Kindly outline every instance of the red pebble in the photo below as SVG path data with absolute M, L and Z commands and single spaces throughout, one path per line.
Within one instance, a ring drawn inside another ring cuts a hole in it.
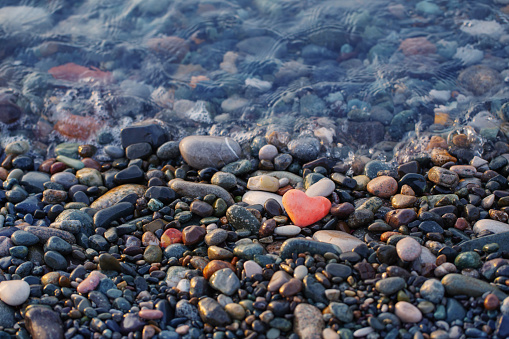
M 85 279 L 78 285 L 77 290 L 78 293 L 87 293 L 95 289 L 99 284 L 100 280 L 106 277 L 107 276 L 98 271 L 92 271 L 86 279 Z
M 68 166 L 64 163 L 60 162 L 56 162 L 52 164 L 50 168 L 50 174 L 53 174 L 64 171 L 67 167 Z
M 178 230 L 174 228 L 170 228 L 165 231 L 161 237 L 161 247 L 164 248 L 168 246 L 169 245 L 176 243 L 182 243 L 182 233 Z
M 305 227 L 318 221 L 325 217 L 329 212 L 331 207 L 331 203 L 327 198 L 319 196 L 315 197 L 310 197 L 300 190 L 292 189 L 284 194 L 282 199 L 283 205 L 287 213 L 294 224 L 301 227 Z

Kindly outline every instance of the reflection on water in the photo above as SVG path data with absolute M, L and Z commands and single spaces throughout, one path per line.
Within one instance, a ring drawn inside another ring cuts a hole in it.
M 277 1 L 266 0 L 203 1 L 140 0 L 24 1 L 4 0 L 0 9 L 0 119 L 4 138 L 21 136 L 32 140 L 35 149 L 70 139 L 102 144 L 118 142 L 119 128 L 140 120 L 155 118 L 165 122 L 174 139 L 193 133 L 233 136 L 243 142 L 272 131 L 287 132 L 289 136 L 312 135 L 319 139 L 330 156 L 345 158 L 353 152 L 389 154 L 396 144 L 396 155 L 409 153 L 407 146 L 396 143 L 411 138 L 413 152 L 418 152 L 421 138 L 439 135 L 452 138 L 459 129 L 465 128 L 476 153 L 480 154 L 484 142 L 507 141 L 509 130 L 504 122 L 509 118 L 507 81 L 509 74 L 507 56 L 509 41 L 507 30 L 509 7 L 507 0 L 469 1 Z

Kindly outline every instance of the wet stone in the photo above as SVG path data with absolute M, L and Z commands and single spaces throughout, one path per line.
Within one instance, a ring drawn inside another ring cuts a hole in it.
M 376 290 L 386 295 L 391 295 L 399 291 L 404 288 L 406 284 L 404 279 L 399 277 L 389 277 L 391 278 L 386 278 L 378 281 L 375 286 Z
M 34 338 L 39 338 L 43 339 L 47 338 L 64 339 L 64 327 L 57 312 L 55 312 L 49 308 L 44 306 L 33 305 L 26 310 L 25 317 L 26 325 L 27 329 Z
M 209 279 L 209 283 L 214 289 L 218 290 L 222 293 L 228 295 L 232 295 L 237 292 L 240 287 L 240 281 L 232 270 L 228 268 L 224 268 L 215 272 Z
M 428 179 L 433 182 L 442 186 L 450 188 L 454 187 L 458 184 L 459 180 L 458 174 L 452 171 L 445 169 L 441 167 L 437 167 L 435 166 L 429 170 L 428 175 Z
M 230 138 L 206 136 L 189 136 L 182 140 L 179 145 L 180 152 L 186 163 L 195 168 L 200 169 L 210 167 L 220 168 L 229 163 L 239 159 L 241 155 L 241 149 L 237 142 Z
M 250 212 L 245 208 L 238 205 L 233 205 L 226 211 L 226 216 L 230 224 L 237 230 L 246 229 L 253 233 L 257 233 L 260 227 L 260 223 L 256 217 Z
M 207 297 L 200 300 L 198 306 L 199 314 L 203 322 L 207 323 L 213 326 L 223 326 L 231 322 L 230 318 L 218 302 L 211 298 Z

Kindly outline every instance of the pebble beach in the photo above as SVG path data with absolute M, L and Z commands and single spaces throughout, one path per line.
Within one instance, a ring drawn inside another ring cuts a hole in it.
M 271 136 L 253 139 L 250 159 L 243 157 L 241 146 L 232 138 L 191 135 L 178 142 L 165 140 L 162 128 L 152 121 L 126 127 L 121 134 L 124 147 L 106 146 L 105 151 L 117 160 L 103 163 L 94 160 L 95 146 L 66 143 L 56 146 L 57 158 L 45 160 L 35 172 L 26 141 L 14 142 L 4 148 L 7 155 L 0 172 L 3 183 L 0 237 L 0 306 L 1 336 L 43 338 L 206 338 L 425 338 L 506 337 L 509 333 L 509 242 L 507 174 L 509 145 L 489 162 L 476 156 L 466 163 L 447 152 L 467 136 L 458 133 L 450 147 L 443 138 L 435 136 L 428 142 L 429 155 L 395 166 L 387 162 L 360 158 L 350 165 L 324 157 L 302 162 L 316 156 L 309 139 L 294 139 L 287 145 L 269 143 Z M 174 158 L 182 158 L 180 166 L 152 165 Z
M 71 339 L 241 339 L 328 339 L 379 338 L 424 339 L 509 338 L 509 0 L 452 1 L 407 1 L 129 0 L 121 1 L 3 0 L 0 9 L 0 338 Z

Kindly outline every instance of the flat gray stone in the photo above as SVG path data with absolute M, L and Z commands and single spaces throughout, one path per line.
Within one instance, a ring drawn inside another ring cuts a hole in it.
M 197 197 L 203 197 L 208 194 L 213 194 L 220 198 L 222 198 L 227 204 L 229 207 L 235 203 L 231 195 L 223 188 L 215 185 L 207 184 L 195 183 L 186 181 L 179 179 L 174 179 L 169 182 L 169 186 L 177 193 L 183 196 L 196 198 Z
M 196 136 L 189 136 L 180 141 L 179 148 L 181 154 L 185 161 L 191 166 L 198 169 L 202 169 L 208 167 L 221 168 L 225 165 L 240 159 L 242 152 L 240 145 L 233 139 L 226 137 L 204 136 Z

